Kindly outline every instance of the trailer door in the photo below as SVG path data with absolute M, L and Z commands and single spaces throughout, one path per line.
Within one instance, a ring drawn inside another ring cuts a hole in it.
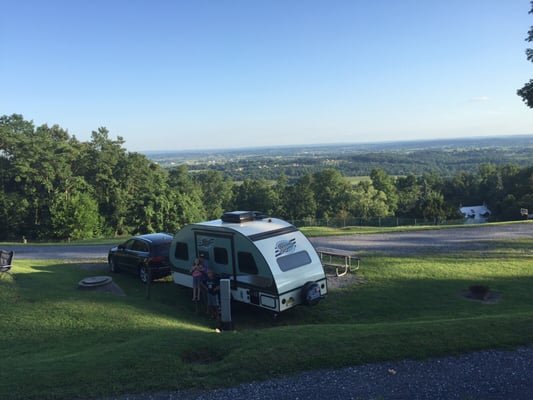
M 233 235 L 224 235 L 209 233 L 197 232 L 196 235 L 197 255 L 205 258 L 208 264 L 208 268 L 212 270 L 217 274 L 221 276 L 235 276 L 235 262 L 233 240 Z

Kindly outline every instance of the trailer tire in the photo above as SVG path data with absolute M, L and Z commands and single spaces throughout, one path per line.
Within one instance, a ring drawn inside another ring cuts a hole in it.
M 303 304 L 310 306 L 314 306 L 314 305 L 318 304 L 321 298 L 321 293 L 319 284 L 315 282 L 307 282 L 302 289 L 302 300 Z

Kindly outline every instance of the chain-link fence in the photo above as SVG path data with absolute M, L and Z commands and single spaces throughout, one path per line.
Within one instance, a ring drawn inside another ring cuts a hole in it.
M 390 227 L 409 226 L 445 225 L 449 225 L 462 224 L 466 223 L 464 219 L 441 219 L 437 218 L 431 219 L 414 218 L 394 217 L 372 218 L 343 218 L 315 219 L 311 218 L 302 220 L 294 220 L 290 222 L 297 227 L 314 226 L 331 227 L 340 228 L 350 226 Z

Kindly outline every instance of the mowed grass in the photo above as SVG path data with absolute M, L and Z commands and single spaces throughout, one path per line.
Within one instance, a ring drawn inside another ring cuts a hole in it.
M 313 308 L 300 307 L 274 318 L 269 313 L 239 305 L 233 306 L 234 330 L 216 333 L 214 323 L 208 319 L 204 309 L 195 309 L 189 289 L 178 287 L 169 280 L 156 281 L 150 288 L 150 300 L 146 289 L 134 276 L 119 274 L 112 277 L 125 292 L 125 296 L 77 289 L 78 282 L 86 276 L 108 275 L 106 264 L 75 262 L 15 260 L 16 281 L 8 277 L 0 279 L 0 329 L 3 335 L 0 350 L 0 399 L 48 399 L 99 398 L 129 393 L 222 387 L 279 376 L 291 375 L 304 370 L 337 367 L 373 362 L 456 354 L 488 348 L 512 348 L 533 343 L 533 254 L 533 239 L 497 242 L 493 251 L 456 254 L 448 256 L 365 257 L 357 274 L 362 282 L 331 291 L 325 300 Z M 473 284 L 489 285 L 495 301 L 481 302 L 465 298 L 462 294 Z
M 439 230 L 450 229 L 482 229 L 499 225 L 523 224 L 525 221 L 518 221 L 516 222 L 495 222 L 488 224 L 475 224 L 471 225 L 462 223 L 461 224 L 439 225 L 416 225 L 408 226 L 408 225 L 393 227 L 359 226 L 334 227 L 314 226 L 310 226 L 298 227 L 307 237 L 328 236 L 335 236 L 359 234 L 374 234 L 393 233 L 409 231 Z

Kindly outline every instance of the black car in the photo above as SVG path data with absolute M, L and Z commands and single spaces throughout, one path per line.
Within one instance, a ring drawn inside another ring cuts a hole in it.
M 155 233 L 136 236 L 131 238 L 119 245 L 110 249 L 108 256 L 108 261 L 110 272 L 128 271 L 137 274 L 143 283 L 147 283 L 150 275 L 152 279 L 158 279 L 170 275 L 171 269 L 169 258 L 169 251 L 173 236 L 166 233 Z

